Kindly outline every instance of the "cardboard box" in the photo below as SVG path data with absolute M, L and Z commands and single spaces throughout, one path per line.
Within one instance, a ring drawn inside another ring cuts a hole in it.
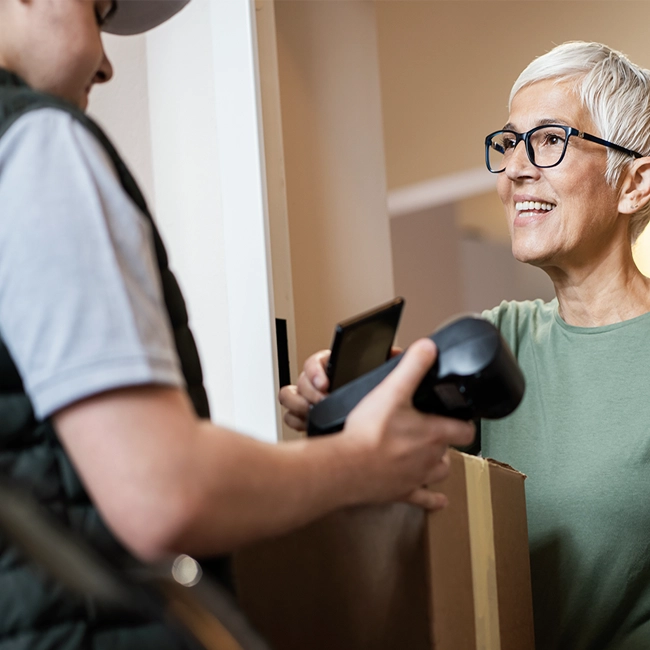
M 235 577 L 243 610 L 275 650 L 531 650 L 534 646 L 529 560 L 523 474 L 493 461 L 453 452 L 451 477 L 434 488 L 449 495 L 450 507 L 434 514 L 406 504 L 357 508 L 336 512 L 298 531 L 245 549 L 235 556 Z

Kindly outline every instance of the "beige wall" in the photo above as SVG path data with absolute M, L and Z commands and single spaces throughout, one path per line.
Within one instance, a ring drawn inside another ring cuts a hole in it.
M 400 2 L 381 2 L 377 4 L 378 34 L 388 189 L 394 189 L 484 166 L 483 137 L 506 122 L 509 89 L 520 72 L 532 59 L 566 40 L 597 40 L 619 49 L 640 65 L 650 68 L 650 41 L 647 34 L 650 23 L 650 2 L 618 0 L 602 1 L 468 1 L 408 0 Z M 393 229 L 396 288 L 418 297 L 418 302 L 434 291 L 438 305 L 450 308 L 456 299 L 464 309 L 475 310 L 489 307 L 502 299 L 551 298 L 553 289 L 545 275 L 537 269 L 516 263 L 510 253 L 509 236 L 499 199 L 494 192 L 459 200 L 453 207 L 457 232 L 450 232 L 448 223 L 428 223 L 420 213 L 397 219 Z M 432 251 L 440 249 L 443 235 L 450 250 L 460 249 L 459 264 L 450 283 L 433 276 L 433 262 L 417 252 L 424 246 L 413 242 L 428 241 Z M 635 252 L 640 269 L 650 275 L 650 232 L 645 232 Z M 418 322 L 408 322 L 408 339 L 415 332 L 424 333 L 434 308 L 417 305 Z M 406 276 L 400 266 L 404 260 L 426 273 Z M 409 233 L 409 239 L 395 236 L 397 229 Z M 428 211 L 432 218 L 446 211 Z M 452 295 L 459 285 L 462 296 Z M 405 289 L 403 283 L 407 276 L 410 282 Z
M 376 3 L 388 188 L 392 189 L 434 177 L 483 165 L 483 143 L 485 135 L 503 125 L 507 118 L 507 101 L 511 85 L 524 67 L 535 57 L 566 40 L 598 40 L 627 53 L 635 63 L 650 68 L 650 2 L 630 0 L 590 1 L 519 1 L 487 0 L 473 1 L 408 0 Z
M 511 255 L 509 241 L 470 236 L 459 227 L 458 205 L 447 205 L 391 220 L 393 263 L 396 293 L 407 299 L 398 334 L 398 344 L 404 346 L 435 331 L 443 322 L 462 313 L 478 313 L 499 304 L 503 300 L 519 300 L 535 298 L 553 299 L 553 287 L 546 274 L 536 268 L 517 262 Z
M 277 386 L 272 333 L 273 313 L 270 290 L 262 151 L 259 140 L 259 100 L 251 1 L 194 0 L 176 18 L 140 37 L 105 37 L 107 50 L 116 67 L 116 80 L 93 92 L 91 109 L 108 130 L 142 182 L 167 245 L 171 265 L 183 289 L 203 365 L 204 379 L 215 421 L 269 441 L 277 439 Z M 251 395 L 255 395 L 255 408 L 251 408 Z
M 276 19 L 288 209 L 298 357 L 300 366 L 308 354 L 330 344 L 335 323 L 390 299 L 394 295 L 389 228 L 387 212 L 384 157 L 374 3 L 364 2 L 276 2 Z
M 391 219 L 391 228 L 395 286 L 397 294 L 405 297 L 405 306 L 398 333 L 398 343 L 403 347 L 418 338 L 432 333 L 442 321 L 463 310 L 463 296 L 460 272 L 461 234 L 456 225 L 456 217 L 453 206 L 445 206 L 441 208 L 427 210 L 411 216 Z
M 495 191 L 467 198 L 456 202 L 456 219 L 458 227 L 465 233 L 474 238 L 510 244 L 510 236 L 501 201 Z
M 440 321 L 458 311 L 486 308 L 501 300 L 552 296 L 550 285 L 541 271 L 517 264 L 509 254 L 509 238 L 498 197 L 492 192 L 392 220 L 390 247 L 383 203 L 385 189 L 380 177 L 384 172 L 388 191 L 484 166 L 483 137 L 506 122 L 508 92 L 518 73 L 535 57 L 566 40 L 600 40 L 627 53 L 635 62 L 650 68 L 650 41 L 646 36 L 650 18 L 650 2 L 620 0 L 600 1 L 409 0 L 374 2 L 287 1 L 276 1 L 277 28 L 298 355 L 300 362 L 312 351 L 329 344 L 333 323 L 399 293 L 408 299 L 399 336 L 402 344 L 431 331 Z
M 149 112 L 149 93 L 142 90 L 147 88 L 148 79 L 145 35 L 140 35 L 127 38 L 106 34 L 103 37 L 104 46 L 114 68 L 114 76 L 110 83 L 95 86 L 90 96 L 89 114 L 98 121 L 114 141 L 138 182 L 152 210 L 155 210 L 154 176 L 151 149 L 152 145 Z

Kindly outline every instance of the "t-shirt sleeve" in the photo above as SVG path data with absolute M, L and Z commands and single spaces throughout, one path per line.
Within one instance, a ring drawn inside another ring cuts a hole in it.
M 489 322 L 493 325 L 498 326 L 498 320 L 499 306 L 494 308 L 482 311 L 481 317 Z
M 17 366 L 38 417 L 43 418 L 85 397 L 120 387 L 145 384 L 184 385 L 163 298 L 149 222 L 122 188 L 109 156 L 93 135 L 66 112 L 48 108 L 30 112 L 15 122 L 0 140 L 0 333 Z

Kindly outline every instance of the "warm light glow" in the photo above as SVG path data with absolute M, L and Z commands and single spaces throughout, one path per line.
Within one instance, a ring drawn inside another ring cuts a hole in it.
M 646 226 L 646 228 L 637 241 L 633 248 L 633 256 L 636 264 L 642 273 L 650 278 L 650 228 Z

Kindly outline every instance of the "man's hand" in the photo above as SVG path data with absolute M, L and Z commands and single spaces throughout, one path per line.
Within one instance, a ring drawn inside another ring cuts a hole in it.
M 474 437 L 476 427 L 471 423 L 417 411 L 412 404 L 413 393 L 435 360 L 437 352 L 434 343 L 428 339 L 423 339 L 411 345 L 401 361 L 382 383 L 364 398 L 348 417 L 343 433 L 351 445 L 360 445 L 367 455 L 368 466 L 362 480 L 367 484 L 368 500 L 380 502 L 399 499 L 408 501 L 430 509 L 446 506 L 447 498 L 422 487 L 437 482 L 449 475 L 448 447 L 452 445 L 469 445 Z
M 413 392 L 436 358 L 435 345 L 426 339 L 412 345 L 394 371 L 352 411 L 342 434 L 270 445 L 196 418 L 187 394 L 180 389 L 157 386 L 129 387 L 95 395 L 62 409 L 52 417 L 60 439 L 103 518 L 119 539 L 141 558 L 153 561 L 174 552 L 202 556 L 228 551 L 264 537 L 280 534 L 345 506 L 405 500 L 433 509 L 444 506 L 446 499 L 421 488 L 442 478 L 448 473 L 447 446 L 470 444 L 474 428 L 467 423 L 417 412 L 410 403 Z
M 377 502 L 401 499 L 433 509 L 446 505 L 446 497 L 423 488 L 427 484 L 438 482 L 448 475 L 449 467 L 447 450 L 450 445 L 468 445 L 473 440 L 475 429 L 473 424 L 449 418 L 421 413 L 412 407 L 412 396 L 423 377 L 436 360 L 436 346 L 427 338 L 413 344 L 393 371 L 378 387 L 366 396 L 348 417 L 342 439 L 355 450 L 362 449 L 365 466 L 361 479 L 367 492 L 363 500 Z M 330 351 L 322 351 L 308 358 L 296 386 L 283 387 L 279 401 L 288 409 L 284 422 L 299 430 L 305 430 L 309 406 L 324 398 L 329 384 L 325 371 Z

